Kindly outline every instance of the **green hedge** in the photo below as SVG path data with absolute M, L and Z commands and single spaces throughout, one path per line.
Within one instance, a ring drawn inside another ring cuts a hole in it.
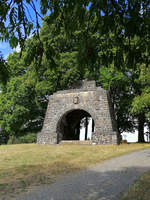
M 30 143 L 35 143 L 37 138 L 37 134 L 35 133 L 28 133 L 27 135 L 21 136 L 20 137 L 10 136 L 10 137 L 7 144 L 15 144 Z

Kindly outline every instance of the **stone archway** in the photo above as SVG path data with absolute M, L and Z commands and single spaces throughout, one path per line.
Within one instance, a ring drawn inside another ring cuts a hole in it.
M 67 115 L 69 121 L 74 121 L 74 116 L 78 115 L 78 120 L 77 121 L 81 119 L 83 115 L 87 116 L 91 115 L 94 120 L 95 124 L 95 130 L 92 136 L 92 142 L 99 144 L 117 144 L 117 127 L 112 106 L 111 101 L 109 97 L 109 93 L 101 87 L 96 87 L 95 81 L 82 81 L 80 87 L 76 89 L 65 90 L 63 91 L 59 91 L 50 96 L 46 114 L 42 130 L 37 137 L 37 143 L 42 144 L 56 144 L 64 138 L 69 139 L 73 138 L 77 138 L 79 136 L 73 134 L 73 131 L 69 136 L 69 130 L 64 132 L 65 127 L 62 122 L 66 123 L 65 122 L 65 118 Z M 73 127 L 78 124 L 72 124 Z
M 88 136 L 90 135 L 91 136 L 94 131 L 94 127 L 95 125 L 94 120 L 89 112 L 86 111 L 82 109 L 74 109 L 69 111 L 68 111 L 61 116 L 57 124 L 56 133 L 57 131 L 57 137 L 58 143 L 62 140 L 80 140 L 82 133 L 82 139 L 84 136 L 84 140 L 87 140 L 92 138 Z M 93 123 L 90 123 L 91 122 Z

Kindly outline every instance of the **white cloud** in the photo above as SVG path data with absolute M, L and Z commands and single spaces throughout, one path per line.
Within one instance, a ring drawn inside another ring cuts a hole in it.
M 19 53 L 21 50 L 20 45 L 16 45 L 18 46 L 12 50 L 15 51 Z

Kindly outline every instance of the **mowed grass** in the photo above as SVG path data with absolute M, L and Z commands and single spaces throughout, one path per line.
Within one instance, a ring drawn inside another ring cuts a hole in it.
M 150 198 L 150 171 L 143 176 L 132 186 L 131 187 L 128 192 L 124 194 L 122 198 L 119 200 L 149 200 Z
M 0 146 L 0 199 L 1 199 L 8 194 L 16 193 L 26 189 L 27 188 L 42 184 L 48 184 L 55 181 L 58 177 L 67 173 L 74 172 L 78 170 L 85 169 L 103 161 L 110 158 L 122 155 L 126 153 L 135 151 L 147 148 L 150 148 L 150 144 L 123 144 L 119 146 L 115 145 L 98 145 L 94 146 L 90 145 L 51 145 L 23 144 L 19 145 L 6 145 Z

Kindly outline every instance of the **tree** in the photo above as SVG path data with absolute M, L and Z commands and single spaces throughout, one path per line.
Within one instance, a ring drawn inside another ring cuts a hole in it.
M 29 81 L 26 74 L 25 76 L 14 77 L 8 82 L 5 91 L 1 92 L 0 97 L 0 116 L 1 114 L 0 125 L 1 129 L 10 136 L 11 135 L 13 135 L 17 137 L 26 133 L 26 132 L 30 132 L 39 130 L 39 125 L 41 129 L 41 125 L 37 124 L 39 123 L 41 117 L 43 117 L 42 109 L 36 105 L 35 98 L 35 91 L 34 82 Z
M 140 115 L 144 113 L 144 117 L 146 114 L 145 109 L 150 105 L 146 103 L 145 108 L 137 111 L 133 109 L 135 113 L 129 112 L 131 106 L 134 107 L 132 103 L 136 101 L 136 96 L 144 96 L 147 86 L 147 81 L 145 86 L 140 79 L 142 71 L 140 67 L 144 64 L 146 70 L 150 65 L 149 54 L 149 36 L 150 30 L 149 17 L 150 9 L 148 0 L 144 1 L 135 0 L 127 1 L 104 0 L 98 1 L 94 0 L 90 1 L 81 1 L 71 0 L 63 1 L 57 0 L 52 1 L 44 0 L 40 1 L 41 5 L 41 11 L 43 15 L 50 11 L 48 16 L 44 18 L 44 28 L 39 31 L 39 19 L 40 15 L 37 11 L 35 4 L 32 0 L 20 1 L 2 1 L 1 5 L 0 20 L 2 29 L 0 31 L 1 39 L 9 40 L 12 47 L 16 46 L 19 42 L 22 49 L 22 55 L 26 68 L 22 73 L 28 73 L 29 80 L 35 80 L 35 90 L 38 95 L 36 96 L 37 102 L 43 102 L 44 106 L 47 99 L 47 95 L 57 90 L 71 85 L 76 80 L 82 79 L 84 77 L 91 79 L 99 80 L 105 83 L 104 78 L 108 73 L 108 88 L 111 89 L 112 96 L 117 114 L 117 120 L 120 120 L 122 116 L 124 120 L 120 121 L 118 128 L 120 132 L 126 129 L 133 129 L 134 125 L 134 117 L 139 118 L 139 122 L 143 123 L 140 117 L 138 117 L 136 112 Z M 26 11 L 28 6 L 34 10 L 36 23 L 37 27 L 33 27 L 33 22 L 29 19 Z M 26 41 L 26 38 L 36 29 L 32 37 Z M 9 14 L 9 22 L 10 26 L 7 26 L 6 19 Z
M 1 54 L 0 55 L 0 80 L 1 80 L 3 84 L 5 84 L 7 80 L 9 75 L 8 71 L 8 67 L 6 62 Z
M 113 65 L 111 68 L 102 67 L 100 71 L 101 75 L 99 81 L 106 89 L 110 90 L 111 96 L 111 97 L 116 115 L 116 119 L 118 123 L 118 129 L 120 133 L 124 131 L 128 131 L 131 132 L 135 130 L 136 128 L 138 131 L 138 141 L 140 142 L 144 142 L 144 128 L 146 124 L 149 128 L 149 117 L 150 107 L 149 100 L 150 102 L 149 89 L 150 84 L 149 79 L 150 76 L 149 71 L 149 67 L 147 68 L 143 63 L 143 67 L 141 64 L 141 67 L 136 69 L 136 71 L 135 71 L 131 69 L 126 69 L 127 71 L 122 70 L 122 71 L 115 69 Z
M 143 135 L 144 130 L 144 126 L 147 125 L 149 128 L 150 122 L 150 87 L 150 80 L 149 82 L 150 74 L 150 66 L 147 67 L 144 63 L 141 67 L 141 70 L 139 75 L 139 79 L 137 81 L 138 85 L 140 82 L 140 87 L 141 91 L 133 100 L 131 110 L 132 113 L 138 117 L 139 121 L 139 131 L 142 133 L 140 134 L 139 135 L 139 140 L 142 141 L 144 140 Z
M 134 96 L 134 95 L 131 90 L 132 90 L 131 84 L 132 84 L 131 78 L 127 72 L 118 70 L 113 66 L 110 68 L 102 67 L 100 70 L 99 83 L 101 83 L 104 88 L 110 91 L 110 96 L 112 101 L 112 105 L 115 112 L 115 115 L 118 127 L 118 131 L 120 134 L 125 131 L 132 132 L 135 130 L 134 116 L 129 112 Z
M 37 35 L 39 35 L 39 19 L 48 12 L 49 12 L 49 16 L 44 21 L 49 25 L 55 25 L 54 35 L 59 35 L 60 29 L 64 27 L 64 31 L 69 39 L 75 32 L 82 30 L 80 33 L 80 41 L 78 44 L 83 46 L 84 58 L 84 63 L 87 59 L 91 60 L 94 59 L 93 54 L 97 59 L 95 48 L 93 50 L 93 47 L 96 41 L 93 37 L 90 39 L 90 33 L 94 34 L 99 33 L 103 39 L 100 47 L 104 49 L 103 53 L 105 64 L 110 63 L 115 60 L 116 64 L 121 64 L 125 53 L 126 53 L 126 63 L 133 67 L 135 63 L 139 61 L 142 57 L 142 53 L 143 49 L 149 49 L 149 16 L 150 10 L 149 5 L 149 1 L 135 0 L 127 1 L 103 0 L 99 1 L 95 0 L 78 1 L 74 0 L 66 0 L 68 1 L 56 0 L 52 1 L 44 0 L 40 1 L 41 10 L 42 16 L 40 14 L 36 6 L 35 1 L 31 0 L 22 1 L 22 0 L 14 1 L 7 0 L 1 2 L 0 18 L 1 22 L 1 39 L 9 40 L 12 47 L 16 46 L 19 42 L 23 49 L 25 40 L 31 33 L 31 31 L 36 30 Z M 140 37 L 140 49 L 136 48 L 132 49 L 129 42 L 135 37 Z M 31 8 L 35 15 L 34 24 L 28 14 L 27 14 Z M 114 44 L 117 49 L 115 57 L 112 57 L 112 53 L 111 49 Z M 139 59 L 135 61 L 135 56 L 138 52 Z M 123 40 L 128 40 L 128 44 L 124 45 Z M 9 25 L 6 23 L 9 18 Z M 93 22 L 92 26 L 88 25 Z M 86 14 L 88 9 L 88 15 Z
M 8 138 L 11 136 L 19 137 L 26 134 L 30 132 L 37 132 L 41 129 L 48 101 L 48 97 L 55 91 L 69 87 L 77 80 L 81 79 L 81 75 L 76 66 L 76 60 L 73 52 L 69 52 L 69 46 L 67 52 L 65 38 L 60 38 L 62 51 L 60 53 L 59 57 L 59 61 L 54 57 L 54 61 L 57 62 L 58 67 L 56 69 L 52 67 L 52 62 L 46 58 L 46 55 L 44 55 L 41 63 L 41 67 L 36 68 L 37 64 L 36 59 L 32 59 L 33 55 L 28 52 L 30 49 L 32 53 L 38 49 L 34 48 L 39 41 L 34 37 L 26 40 L 25 49 L 22 53 L 22 56 L 20 57 L 19 53 L 15 52 L 8 57 L 7 62 L 10 77 L 7 83 L 0 94 L 0 126 L 2 130 L 0 138 L 1 142 L 7 142 Z M 46 40 L 48 43 L 48 35 Z M 40 40 L 43 40 L 42 35 Z M 5 140 L 1 139 L 5 137 Z M 48 46 L 43 46 L 45 48 Z M 45 45 L 44 40 L 43 43 Z

